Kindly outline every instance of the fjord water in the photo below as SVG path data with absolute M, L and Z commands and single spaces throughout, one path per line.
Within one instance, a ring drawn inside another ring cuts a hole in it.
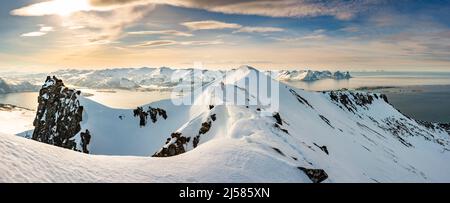
M 36 110 L 38 104 L 37 101 L 38 96 L 38 92 L 19 92 L 21 93 L 16 93 L 0 94 L 0 104 L 10 104 L 21 107 L 33 110 Z

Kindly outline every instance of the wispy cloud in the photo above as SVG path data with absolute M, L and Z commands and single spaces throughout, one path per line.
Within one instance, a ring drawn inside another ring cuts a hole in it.
M 59 15 L 66 16 L 79 11 L 88 11 L 92 9 L 89 0 L 50 0 L 52 1 L 47 1 L 33 4 L 20 8 L 13 10 L 10 12 L 12 15 L 25 16 L 36 16 L 55 15 Z
M 248 27 L 243 27 L 238 30 L 237 30 L 232 33 L 259 33 L 276 32 L 281 32 L 285 30 L 283 28 L 275 27 L 250 27 L 246 26 Z
M 188 45 L 197 46 L 214 45 L 223 44 L 224 42 L 220 40 L 204 41 L 183 41 L 165 40 L 155 40 L 151 41 L 147 41 L 137 45 L 132 46 L 135 47 L 156 47 L 174 45 Z
M 305 36 L 293 37 L 271 37 L 271 39 L 273 39 L 277 41 L 284 42 L 291 42 L 308 41 L 322 41 L 328 39 L 328 36 L 324 34 L 316 34 L 312 33 L 314 34 L 303 35 Z
M 38 37 L 43 36 L 47 34 L 49 32 L 55 31 L 55 29 L 53 27 L 44 25 L 45 24 L 38 24 L 39 28 L 40 27 L 39 31 L 35 31 L 26 33 L 19 35 L 22 37 Z
M 108 43 L 101 43 L 99 42 L 113 42 L 126 35 L 124 32 L 125 28 L 131 26 L 143 18 L 148 13 L 155 7 L 144 7 L 129 6 L 109 11 L 98 12 L 94 11 L 88 12 L 79 12 L 72 15 L 66 19 L 66 27 L 75 34 L 86 36 L 87 43 L 81 43 L 84 44 L 96 45 L 103 44 L 110 44 Z M 97 40 L 99 43 L 95 43 Z
M 51 32 L 56 30 L 52 27 L 50 26 L 43 26 L 40 28 L 40 32 Z
M 77 30 L 85 28 L 85 26 L 77 25 L 70 25 L 72 26 L 68 26 L 66 27 L 70 30 Z
M 237 29 L 242 27 L 242 25 L 237 24 L 233 23 L 229 23 L 218 21 L 210 20 L 207 20 L 203 21 L 197 21 L 187 22 L 181 23 L 181 25 L 186 26 L 188 29 L 193 30 L 205 30 L 224 29 Z
M 179 31 L 175 30 L 159 30 L 157 31 L 138 31 L 128 32 L 129 35 L 169 35 L 178 36 L 189 37 L 193 36 L 193 34 Z
M 136 47 L 154 47 L 165 46 L 170 45 L 177 44 L 177 42 L 172 40 L 155 40 L 153 41 L 147 41 L 143 43 L 133 46 Z
M 21 37 L 36 37 L 43 36 L 47 34 L 46 32 L 31 32 L 27 33 L 21 34 Z
M 355 33 L 353 32 L 358 32 L 361 30 L 357 27 L 353 26 L 347 26 L 349 27 L 345 27 L 340 29 L 341 31 Z
M 215 45 L 224 44 L 224 42 L 220 40 L 214 40 L 212 41 L 189 41 L 179 42 L 179 44 L 184 45 L 203 46 L 204 45 Z
M 303 0 L 266 0 L 262 1 L 254 0 L 211 0 L 207 1 L 201 0 L 168 0 L 164 1 L 156 0 L 90 0 L 90 3 L 94 6 L 103 7 L 129 4 L 144 3 L 163 4 L 191 8 L 203 9 L 209 11 L 230 14 L 258 15 L 262 16 L 281 17 L 304 17 L 327 16 L 333 16 L 338 19 L 345 20 L 351 19 L 358 13 L 366 10 L 375 5 L 379 4 L 384 1 L 370 0 L 340 1 L 329 1 L 325 2 L 321 1 Z

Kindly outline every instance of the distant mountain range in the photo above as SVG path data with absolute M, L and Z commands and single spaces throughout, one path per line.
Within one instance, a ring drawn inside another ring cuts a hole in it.
M 7 75 L 0 79 L 0 93 L 36 91 L 40 88 L 40 83 L 44 80 L 47 75 L 56 76 L 62 79 L 67 85 L 81 88 L 102 89 L 119 89 L 142 90 L 169 90 L 183 82 L 200 81 L 203 83 L 208 83 L 225 76 L 226 70 L 186 69 L 174 69 L 166 67 L 156 68 L 145 68 L 123 68 L 95 70 L 83 70 L 69 69 L 46 73 L 40 73 Z M 349 72 L 341 72 L 301 70 L 278 70 L 270 72 L 265 70 L 266 75 L 270 73 L 272 77 L 281 81 L 313 81 L 325 79 L 332 79 L 339 80 L 352 78 Z

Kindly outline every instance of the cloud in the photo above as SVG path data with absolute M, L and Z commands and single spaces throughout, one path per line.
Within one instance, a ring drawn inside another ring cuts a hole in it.
M 242 27 L 242 28 L 233 32 L 234 33 L 242 33 L 240 32 L 247 33 L 259 33 L 276 32 L 281 32 L 285 30 L 283 28 L 273 27 L 249 27 L 245 26 L 247 27 Z
M 129 35 L 169 35 L 178 36 L 189 37 L 193 36 L 193 34 L 179 31 L 175 30 L 160 30 L 158 31 L 138 31 L 128 32 Z
M 230 14 L 254 15 L 276 17 L 305 17 L 328 16 L 333 16 L 338 19 L 345 20 L 351 19 L 357 14 L 367 10 L 373 6 L 380 4 L 383 1 L 373 0 L 333 1 L 296 0 L 211 0 L 207 1 L 201 0 L 168 0 L 164 1 L 158 0 L 90 0 L 90 3 L 94 6 L 113 6 L 139 3 L 144 4 L 163 4 L 182 7 L 201 9 L 209 11 Z
M 53 27 L 44 25 L 45 24 L 37 24 L 39 25 L 36 25 L 40 27 L 39 31 L 35 31 L 27 33 L 22 34 L 19 36 L 24 37 L 38 37 L 43 36 L 47 34 L 49 32 L 55 31 L 55 29 Z
M 299 38 L 302 40 L 323 40 L 327 38 L 327 36 L 323 34 L 310 34 L 312 35 L 307 35 L 303 37 Z
M 213 41 L 189 41 L 179 42 L 179 44 L 184 45 L 203 46 L 204 45 L 213 45 L 224 44 L 224 42 L 220 40 L 215 40 Z
M 62 15 L 64 16 L 69 15 L 75 12 L 82 11 L 87 11 L 92 10 L 88 0 L 52 0 L 33 4 L 17 9 L 13 10 L 10 12 L 12 15 L 23 16 L 35 16 L 56 15 Z
M 86 36 L 87 44 L 96 45 L 106 43 L 95 43 L 96 41 L 103 42 L 112 42 L 124 36 L 124 29 L 132 25 L 142 19 L 142 18 L 155 7 L 126 6 L 119 9 L 108 11 L 98 12 L 94 11 L 88 12 L 79 12 L 72 15 L 67 19 L 65 26 L 74 33 L 70 34 L 84 35 Z
M 281 37 L 283 38 L 275 37 L 270 38 L 273 39 L 277 41 L 284 42 L 290 42 L 307 41 L 320 41 L 328 39 L 328 36 L 324 34 L 318 34 L 312 33 L 314 34 L 311 34 L 299 37 Z
M 317 29 L 313 31 L 313 34 L 321 34 L 327 31 L 324 29 Z
M 53 27 L 49 26 L 43 26 L 40 28 L 40 32 L 50 32 L 55 31 Z
M 68 29 L 71 30 L 76 30 L 85 28 L 85 26 L 77 25 L 71 25 L 73 26 L 68 26 Z
M 69 15 L 78 11 L 102 11 L 115 9 L 123 6 L 138 5 L 149 5 L 158 4 L 189 8 L 202 9 L 212 12 L 216 12 L 230 14 L 253 15 L 275 17 L 296 17 L 294 18 L 325 16 L 333 16 L 338 19 L 343 20 L 349 20 L 359 13 L 367 10 L 379 4 L 384 1 L 376 0 L 330 1 L 298 0 L 210 0 L 208 1 L 200 0 L 105 0 L 52 0 L 33 4 L 11 11 L 11 15 L 32 16 L 55 15 Z
M 90 0 L 91 5 L 98 6 L 106 6 L 126 4 L 137 2 L 144 2 L 141 0 Z
M 137 47 L 152 47 L 165 46 L 170 45 L 177 44 L 177 42 L 172 40 L 155 40 L 153 41 L 147 41 L 141 44 L 134 46 Z
M 355 33 L 353 32 L 358 32 L 361 30 L 357 27 L 353 26 L 348 26 L 350 27 L 345 27 L 339 30 L 346 32 L 350 32 Z
M 43 36 L 47 34 L 46 32 L 28 32 L 30 33 L 25 33 L 20 36 L 22 37 L 36 37 Z
M 188 29 L 193 30 L 205 30 L 224 29 L 237 29 L 242 27 L 242 25 L 237 24 L 233 23 L 229 23 L 211 20 L 207 20 L 205 21 L 197 21 L 187 22 L 181 23 L 181 25 L 186 26 Z
M 224 42 L 220 40 L 206 41 L 183 41 L 165 40 L 155 40 L 151 41 L 147 41 L 143 43 L 133 46 L 134 47 L 156 47 L 174 45 L 183 45 L 187 46 L 188 45 L 197 46 L 214 45 L 223 44 Z

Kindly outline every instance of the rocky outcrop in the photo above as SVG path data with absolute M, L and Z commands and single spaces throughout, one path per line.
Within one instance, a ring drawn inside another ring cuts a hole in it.
M 88 155 L 89 151 L 87 147 L 89 144 L 91 139 L 91 135 L 89 131 L 89 130 L 85 129 L 87 130 L 85 132 L 81 132 L 80 134 L 81 140 L 82 151 L 83 153 L 87 153 Z
M 318 144 L 314 143 L 313 144 L 320 149 L 325 153 L 328 155 L 329 155 L 329 153 L 327 148 L 324 144 L 324 146 L 319 146 Z
M 310 107 L 314 109 L 312 105 L 304 98 L 298 94 L 295 90 L 291 89 L 288 90 L 292 93 L 290 94 L 292 94 L 296 97 L 299 102 Z
M 159 151 L 152 155 L 154 157 L 166 157 L 178 155 L 186 152 L 186 147 L 192 142 L 192 148 L 196 148 L 200 142 L 200 137 L 210 131 L 212 126 L 212 122 L 216 121 L 217 117 L 216 114 L 212 114 L 207 117 L 206 121 L 201 123 L 200 129 L 196 135 L 189 135 L 183 136 L 181 132 L 176 132 L 172 133 L 170 138 L 168 138 L 165 144 Z M 211 110 L 215 107 L 210 104 L 209 109 Z
M 78 98 L 81 92 L 65 87 L 64 82 L 54 76 L 52 77 L 48 76 L 39 93 L 38 102 L 39 103 L 35 119 L 33 123 L 35 127 L 32 137 L 33 140 L 65 148 L 76 150 L 77 144 L 75 141 L 74 136 L 81 131 L 81 127 L 80 123 L 82 119 L 83 106 L 80 105 Z M 85 140 L 86 149 L 89 142 Z
M 154 154 L 153 157 L 166 157 L 173 156 L 184 153 L 186 151 L 184 147 L 185 144 L 190 141 L 190 137 L 186 138 L 187 137 L 182 136 L 182 134 L 178 132 L 176 132 L 171 134 L 171 138 L 167 138 L 166 145 L 168 147 L 163 147 L 160 151 Z
M 388 102 L 386 96 L 382 94 L 379 96 L 376 94 L 364 93 L 348 91 L 332 91 L 328 93 L 331 99 L 331 100 L 336 102 L 340 108 L 344 109 L 344 108 L 351 112 L 355 113 L 359 109 L 356 107 L 362 107 L 367 109 L 368 105 L 372 104 L 375 99 L 382 99 L 386 102 Z
M 158 108 L 153 108 L 150 106 L 149 106 L 147 111 L 145 111 L 143 107 L 137 107 L 137 108 L 133 110 L 133 113 L 134 117 L 139 117 L 140 119 L 140 126 L 143 127 L 146 125 L 148 116 L 149 116 L 153 123 L 157 122 L 158 116 L 160 116 L 164 119 L 167 119 L 167 113 L 164 109 Z
M 298 169 L 302 171 L 310 178 L 313 183 L 320 183 L 328 178 L 328 176 L 326 172 L 322 169 L 309 169 L 302 167 L 297 167 Z
M 437 125 L 439 125 L 439 127 L 443 128 L 450 136 L 450 123 L 441 123 Z
M 276 113 L 273 113 L 273 117 L 275 118 L 277 124 L 282 125 L 283 125 L 281 117 L 279 113 L 278 112 L 274 112 Z

